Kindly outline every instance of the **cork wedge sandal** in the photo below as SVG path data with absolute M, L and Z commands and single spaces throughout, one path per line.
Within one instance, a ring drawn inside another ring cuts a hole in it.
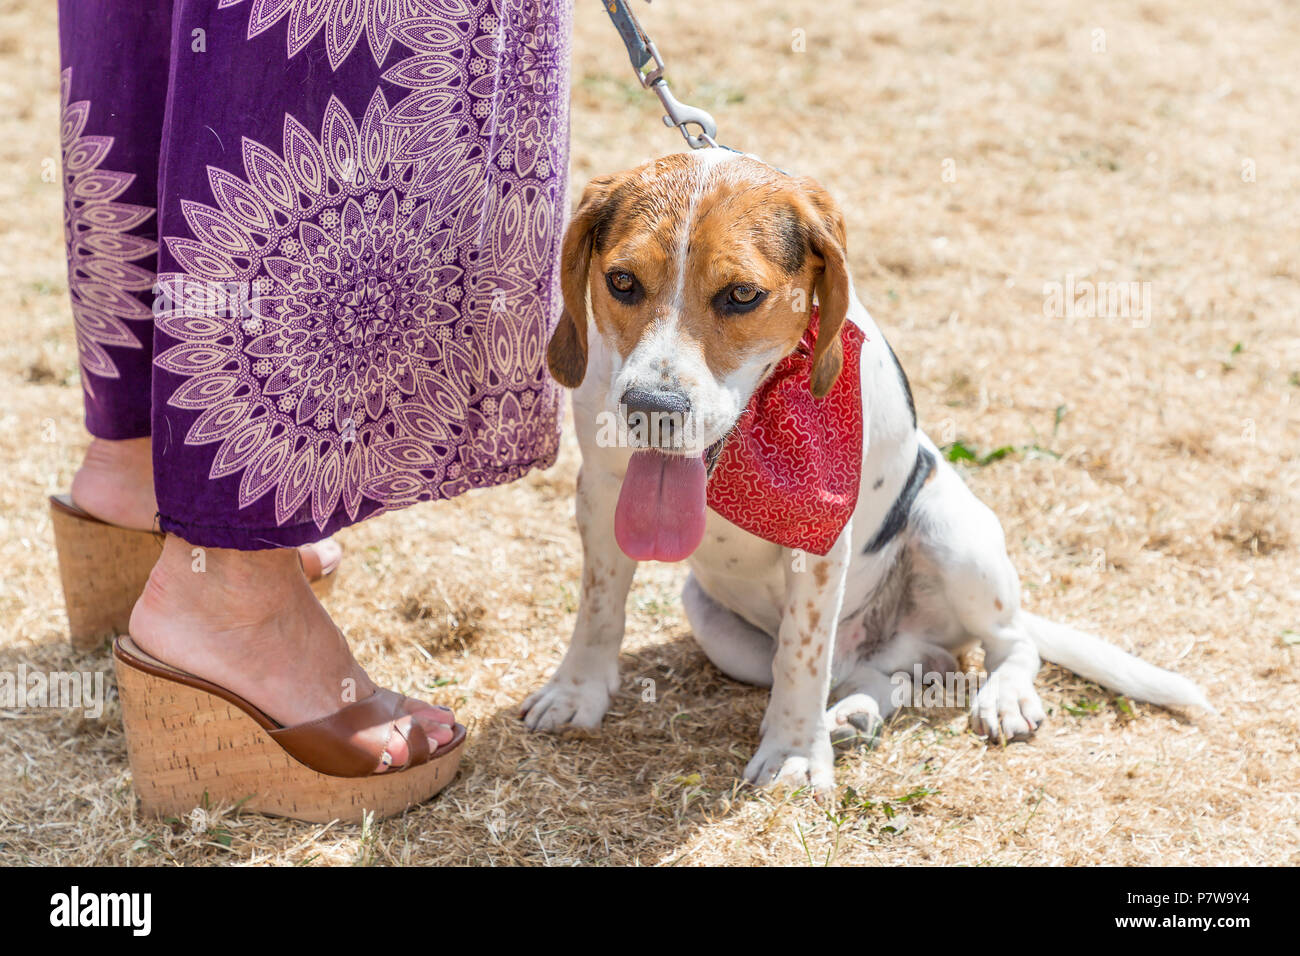
M 377 774 L 372 769 L 387 758 L 386 744 L 397 731 L 394 721 L 406 715 L 406 698 L 386 688 L 319 720 L 285 728 L 233 692 L 156 660 L 124 636 L 114 640 L 113 655 L 134 786 L 145 815 L 183 818 L 197 806 L 240 804 L 242 810 L 312 822 L 357 822 L 369 811 L 379 820 L 397 814 L 436 795 L 456 776 L 467 729 L 455 723 L 452 741 L 431 752 L 423 732 L 408 737 L 409 763 Z
M 127 632 L 132 608 L 142 591 L 161 552 L 164 538 L 163 534 L 124 528 L 95 518 L 74 504 L 69 494 L 50 496 L 50 511 L 69 626 L 70 643 L 77 650 L 94 650 L 107 638 Z M 338 565 L 322 569 L 319 559 L 313 555 L 303 558 L 304 570 L 318 598 L 324 599 L 333 589 L 338 577 Z

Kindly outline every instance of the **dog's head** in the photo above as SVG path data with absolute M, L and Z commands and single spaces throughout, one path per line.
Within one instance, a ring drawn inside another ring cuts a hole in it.
M 830 195 L 811 179 L 788 176 L 757 160 L 717 148 L 665 157 L 589 183 L 564 238 L 561 263 L 564 312 L 549 345 L 548 362 L 553 376 L 564 386 L 577 387 L 586 376 L 590 344 L 586 319 L 588 293 L 595 330 L 612 362 L 605 408 L 628 419 L 630 447 L 657 449 L 634 456 L 627 478 L 640 492 L 691 498 L 704 495 L 703 457 L 715 454 L 757 388 L 778 362 L 794 350 L 808 325 L 814 293 L 821 313 L 809 385 L 815 397 L 827 394 L 844 364 L 839 335 L 850 301 L 843 219 Z M 690 493 L 662 486 L 688 484 Z M 702 531 L 703 500 L 697 517 Z

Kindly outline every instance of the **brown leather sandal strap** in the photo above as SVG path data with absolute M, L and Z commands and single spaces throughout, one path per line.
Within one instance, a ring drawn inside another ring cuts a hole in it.
M 411 767 L 426 763 L 431 755 L 428 738 L 420 724 L 416 722 L 413 716 L 409 720 L 409 730 L 404 734 L 409 752 L 409 756 L 406 766 Z M 398 731 L 402 732 L 399 724 Z
M 272 731 L 270 735 L 288 753 L 300 762 L 323 774 L 346 777 L 369 776 L 379 764 L 395 730 L 394 722 L 404 716 L 401 706 L 402 695 L 382 687 L 369 697 L 349 705 L 334 713 L 316 720 Z

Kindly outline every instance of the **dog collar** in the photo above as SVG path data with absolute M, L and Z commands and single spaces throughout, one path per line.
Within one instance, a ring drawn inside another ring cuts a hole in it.
M 844 356 L 842 371 L 827 396 L 817 400 L 810 391 L 809 382 L 819 322 L 819 310 L 814 306 L 808 327 L 795 350 L 782 360 L 757 390 L 718 452 L 707 483 L 707 505 L 733 524 L 759 537 L 786 547 L 824 556 L 831 548 L 853 514 L 860 486 L 863 442 L 863 416 L 860 368 L 864 332 L 850 320 L 845 322 L 840 333 Z

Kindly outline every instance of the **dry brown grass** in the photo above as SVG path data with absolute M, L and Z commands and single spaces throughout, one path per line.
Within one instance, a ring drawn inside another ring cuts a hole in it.
M 454 704 L 473 733 L 461 779 L 433 804 L 369 829 L 225 817 L 198 831 L 136 818 L 116 709 L 96 721 L 45 712 L 0 713 L 0 860 L 45 863 L 842 863 L 1049 864 L 1300 863 L 1296 631 L 1300 568 L 1295 527 L 1300 429 L 1300 284 L 1295 215 L 1300 206 L 1300 129 L 1294 124 L 1300 15 L 1286 0 L 1097 2 L 849 4 L 837 18 L 807 0 L 719 0 L 707 6 L 663 0 L 643 15 L 669 60 L 679 95 L 716 111 L 725 141 L 822 180 L 845 206 L 858 287 L 910 372 L 925 426 L 983 450 L 1039 442 L 1061 458 L 1012 455 L 966 476 L 1001 518 L 1032 609 L 1079 624 L 1201 681 L 1224 716 L 1189 720 L 1138 704 L 1131 715 L 1096 688 L 1052 667 L 1040 679 L 1052 717 L 1034 742 L 998 750 L 976 742 L 955 713 L 900 717 L 875 753 L 845 756 L 837 769 L 846 794 L 834 805 L 751 794 L 734 783 L 755 745 L 766 694 L 721 678 L 692 643 L 676 598 L 681 568 L 644 567 L 631 597 L 623 690 L 599 735 L 525 736 L 513 710 L 558 662 L 574 618 L 579 559 L 570 498 L 578 459 L 570 437 L 555 469 L 503 489 L 388 516 L 344 533 L 349 565 L 332 611 L 377 679 Z M 66 647 L 44 494 L 65 488 L 84 442 L 61 248 L 58 186 L 41 182 L 41 159 L 56 155 L 57 71 L 52 2 L 0 1 L 0 266 L 9 314 L 0 362 L 0 443 L 6 458 L 0 501 L 0 667 L 107 668 L 104 654 L 76 659 Z M 626 61 L 594 3 L 579 2 L 575 60 L 573 184 L 678 147 L 646 96 L 629 84 Z M 1117 319 L 1044 319 L 1042 284 L 1078 279 L 1153 282 L 1154 319 L 1148 329 Z M 807 53 L 790 52 L 793 29 L 806 30 Z M 1091 53 L 1093 29 L 1105 29 L 1107 53 Z M 1242 182 L 1242 160 L 1254 160 L 1258 181 Z M 942 181 L 943 159 L 955 159 L 956 182 Z M 655 702 L 642 701 L 643 679 L 654 680 Z

